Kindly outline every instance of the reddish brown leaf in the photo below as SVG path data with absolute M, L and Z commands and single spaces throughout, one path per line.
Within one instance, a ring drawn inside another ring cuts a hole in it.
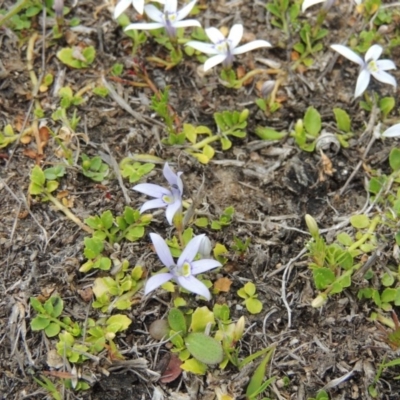
M 177 378 L 179 377 L 182 372 L 180 366 L 182 363 L 179 358 L 175 354 L 171 354 L 168 365 L 160 379 L 160 382 L 164 383 L 168 383 L 173 381 Z

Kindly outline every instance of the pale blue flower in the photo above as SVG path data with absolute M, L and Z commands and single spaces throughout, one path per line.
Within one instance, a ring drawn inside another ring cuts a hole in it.
M 224 68 L 231 68 L 235 55 L 241 54 L 262 47 L 271 47 L 270 43 L 264 40 L 256 40 L 241 46 L 237 47 L 243 36 L 243 25 L 239 24 L 232 25 L 232 27 L 227 38 L 223 35 L 221 31 L 216 28 L 211 27 L 204 30 L 212 43 L 205 43 L 198 41 L 190 41 L 185 44 L 203 53 L 213 55 L 204 63 L 204 72 L 212 68 L 218 64 L 222 63 Z
M 134 29 L 139 30 L 152 30 L 161 28 L 165 28 L 167 33 L 170 38 L 176 38 L 176 29 L 179 28 L 192 26 L 201 27 L 200 22 L 194 19 L 184 20 L 189 14 L 198 0 L 194 0 L 184 6 L 181 10 L 177 11 L 177 0 L 165 0 L 164 10 L 162 11 L 157 8 L 153 5 L 148 5 L 144 6 L 144 10 L 147 16 L 154 22 L 144 23 L 134 23 L 127 26 L 124 30 L 130 30 Z
M 350 60 L 358 64 L 361 68 L 357 81 L 355 92 L 355 97 L 360 96 L 365 91 L 369 84 L 371 75 L 379 81 L 397 87 L 396 79 L 385 71 L 388 70 L 396 69 L 396 66 L 392 60 L 387 59 L 379 60 L 380 55 L 382 54 L 383 48 L 379 45 L 375 44 L 369 48 L 365 55 L 365 61 L 356 53 L 344 45 L 335 44 L 337 45 L 331 45 L 331 48 Z
M 165 273 L 160 273 L 153 276 L 148 280 L 145 286 L 145 296 L 149 293 L 168 281 L 173 280 L 180 286 L 188 291 L 204 297 L 210 301 L 211 295 L 207 287 L 199 280 L 194 276 L 215 268 L 223 266 L 218 261 L 211 259 L 204 259 L 193 261 L 198 253 L 205 236 L 204 234 L 196 236 L 188 243 L 176 263 L 174 261 L 168 246 L 162 237 L 152 232 L 150 236 L 157 254 L 162 263 L 168 268 L 169 272 Z
M 180 177 L 183 172 L 174 173 L 169 166 L 167 162 L 164 166 L 163 172 L 164 176 L 169 183 L 171 188 L 170 190 L 155 184 L 146 183 L 137 185 L 132 188 L 134 190 L 155 198 L 148 201 L 143 204 L 140 210 L 141 213 L 150 209 L 166 207 L 166 218 L 171 226 L 173 223 L 173 218 L 176 213 L 181 210 L 182 206 L 183 183 Z

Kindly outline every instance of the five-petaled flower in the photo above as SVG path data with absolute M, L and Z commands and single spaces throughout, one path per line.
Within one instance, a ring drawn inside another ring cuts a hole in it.
M 193 0 L 182 8 L 181 10 L 177 11 L 177 0 L 166 0 L 163 12 L 153 5 L 148 5 L 144 6 L 144 10 L 147 16 L 154 22 L 144 23 L 134 23 L 127 26 L 124 30 L 130 30 L 134 29 L 139 30 L 152 30 L 160 28 L 164 28 L 170 38 L 176 38 L 176 29 L 185 27 L 194 26 L 201 27 L 200 22 L 194 19 L 182 20 L 187 17 L 193 8 L 197 0 Z
M 141 213 L 150 209 L 166 207 L 166 218 L 171 226 L 173 223 L 173 218 L 176 213 L 181 210 L 182 204 L 183 184 L 180 176 L 183 172 L 174 173 L 169 166 L 167 162 L 164 166 L 163 172 L 164 176 L 169 183 L 171 188 L 170 190 L 158 185 L 149 183 L 139 184 L 133 187 L 132 189 L 149 196 L 154 197 L 154 199 L 148 201 L 143 204 L 140 210 Z
M 138 13 L 142 15 L 144 11 L 144 8 L 145 0 L 119 0 L 119 1 L 114 10 L 114 17 L 115 19 L 119 17 L 130 5 L 132 5 Z M 160 3 L 165 3 L 165 0 L 153 0 L 151 1 L 156 1 Z
M 360 96 L 366 89 L 369 83 L 371 75 L 376 79 L 381 82 L 389 84 L 395 87 L 397 86 L 395 78 L 384 71 L 397 68 L 393 61 L 388 59 L 378 60 L 383 50 L 382 46 L 375 44 L 369 48 L 365 55 L 365 61 L 357 54 L 346 46 L 337 44 L 335 45 L 331 45 L 331 48 L 350 60 L 358 64 L 361 68 L 357 81 L 355 92 L 355 97 Z
M 196 236 L 190 241 L 182 252 L 176 264 L 173 259 L 167 244 L 160 235 L 151 232 L 150 236 L 156 252 L 162 263 L 168 268 L 169 272 L 156 274 L 149 279 L 145 286 L 145 295 L 146 295 L 168 281 L 173 280 L 183 288 L 191 292 L 204 297 L 210 301 L 211 295 L 206 285 L 196 278 L 195 275 L 200 274 L 212 269 L 223 266 L 218 261 L 211 259 L 194 260 L 205 235 L 204 234 Z
M 213 44 L 196 41 L 190 41 L 186 43 L 186 45 L 204 53 L 212 55 L 204 64 L 204 71 L 208 70 L 220 63 L 222 63 L 224 68 L 231 68 L 235 55 L 241 54 L 261 47 L 271 47 L 270 43 L 264 40 L 255 40 L 239 47 L 237 47 L 243 36 L 243 25 L 239 24 L 232 25 L 232 27 L 227 38 L 223 35 L 221 31 L 216 28 L 212 27 L 205 29 L 205 32 Z

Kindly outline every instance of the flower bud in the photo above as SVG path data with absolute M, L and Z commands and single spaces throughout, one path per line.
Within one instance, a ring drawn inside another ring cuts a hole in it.
M 55 11 L 56 15 L 56 17 L 60 19 L 63 18 L 63 14 L 64 0 L 55 0 L 54 3 L 53 7 Z
M 312 307 L 316 308 L 320 308 L 321 307 L 326 303 L 327 299 L 327 298 L 326 294 L 322 293 L 316 297 L 311 303 Z
M 247 120 L 247 119 L 249 115 L 249 111 L 248 109 L 244 109 L 240 114 L 239 118 L 239 122 L 241 123 Z
M 242 337 L 244 332 L 245 324 L 245 319 L 243 315 L 242 317 L 240 317 L 235 326 L 233 337 L 235 341 L 239 341 Z
M 262 99 L 267 99 L 271 94 L 273 91 L 274 90 L 276 81 L 275 80 L 271 80 L 269 81 L 265 81 L 262 86 L 260 91 Z
M 295 126 L 295 130 L 296 134 L 300 135 L 303 131 L 304 127 L 303 126 L 303 122 L 300 118 L 296 123 Z
M 202 260 L 203 259 L 209 259 L 211 255 L 212 247 L 212 245 L 210 239 L 206 236 L 204 236 L 201 242 L 198 252 Z
M 307 214 L 305 216 L 305 221 L 309 231 L 312 237 L 315 238 L 319 236 L 319 229 L 317 224 L 315 220 L 311 215 Z

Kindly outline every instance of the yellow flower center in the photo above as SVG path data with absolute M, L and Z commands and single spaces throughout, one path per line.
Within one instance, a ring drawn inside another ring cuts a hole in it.
M 371 62 L 370 60 L 367 67 L 370 72 L 378 72 L 379 70 L 379 69 L 375 60 L 371 60 Z
M 229 49 L 229 46 L 226 40 L 224 40 L 216 45 L 216 48 L 218 52 L 223 53 L 227 53 Z
M 174 203 L 174 199 L 171 196 L 165 195 L 163 197 L 162 195 L 162 199 L 166 204 L 170 204 Z
M 191 267 L 190 263 L 186 262 L 182 265 L 180 273 L 180 275 L 185 277 L 189 277 L 191 274 Z

